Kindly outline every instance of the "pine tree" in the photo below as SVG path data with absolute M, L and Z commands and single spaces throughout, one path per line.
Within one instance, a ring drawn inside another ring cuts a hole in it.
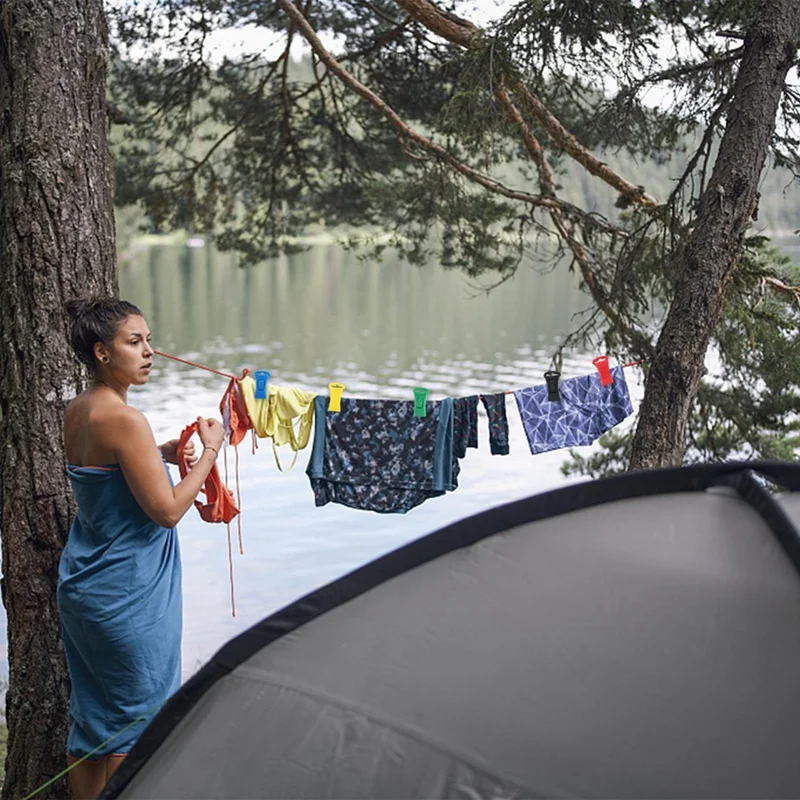
M 69 343 L 64 299 L 86 292 L 113 294 L 116 290 L 115 247 L 110 160 L 108 149 L 105 87 L 108 52 L 107 26 L 101 0 L 5 0 L 0 9 L 0 314 L 0 522 L 2 533 L 2 599 L 7 613 L 9 684 L 6 700 L 8 741 L 3 798 L 26 797 L 65 768 L 69 680 L 63 655 L 56 599 L 58 562 L 75 509 L 67 474 L 62 430 L 64 406 L 81 389 L 86 374 L 78 367 Z M 67 781 L 62 778 L 37 795 L 42 798 L 69 796 Z
M 593 300 L 594 311 L 572 334 L 566 347 L 601 337 L 610 354 L 648 360 L 647 384 L 636 434 L 625 455 L 633 468 L 681 463 L 689 443 L 701 457 L 770 452 L 766 433 L 750 424 L 738 426 L 734 447 L 716 447 L 686 427 L 698 407 L 721 419 L 731 406 L 709 383 L 700 390 L 706 352 L 714 341 L 729 375 L 740 375 L 744 354 L 720 345 L 738 314 L 748 314 L 763 291 L 790 316 L 798 293 L 784 263 L 763 257 L 763 242 L 746 243 L 747 229 L 758 210 L 758 186 L 767 160 L 797 172 L 798 89 L 792 83 L 800 40 L 800 6 L 793 0 L 615 0 L 603 3 L 521 0 L 494 25 L 483 30 L 459 15 L 459 5 L 438 5 L 430 0 L 318 0 L 314 3 L 256 0 L 221 5 L 201 0 L 163 0 L 125 7 L 116 16 L 119 46 L 114 73 L 114 97 L 134 122 L 118 147 L 119 201 L 142 201 L 155 226 L 186 226 L 216 232 L 220 246 L 241 251 L 252 263 L 294 246 L 291 238 L 318 226 L 341 226 L 385 234 L 369 253 L 391 245 L 414 264 L 435 260 L 471 275 L 508 279 L 524 259 L 563 256 Z M 259 53 L 211 63 L 207 43 L 210 31 L 243 24 L 256 25 L 281 46 L 271 59 Z M 681 159 L 685 165 L 667 197 L 655 197 L 635 178 L 613 169 L 604 153 L 615 150 L 660 162 Z M 602 214 L 569 201 L 577 175 L 616 197 L 613 213 Z M 290 51 L 299 40 L 310 46 L 311 56 L 301 70 L 293 65 Z M 796 379 L 782 371 L 780 358 L 774 367 L 793 398 L 797 396 Z M 130 55 L 155 42 L 147 59 Z M 324 42 L 336 34 L 336 56 Z M 731 300 L 734 286 L 748 301 Z

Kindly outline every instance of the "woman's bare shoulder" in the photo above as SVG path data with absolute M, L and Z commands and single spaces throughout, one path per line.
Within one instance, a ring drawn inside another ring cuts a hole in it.
M 99 459 L 116 460 L 120 450 L 130 446 L 138 446 L 152 439 L 153 435 L 147 419 L 141 411 L 111 397 L 85 392 L 72 400 L 65 411 L 64 432 L 68 455 L 91 461 Z
M 113 438 L 118 438 L 130 435 L 139 435 L 150 431 L 150 426 L 144 414 L 136 408 L 123 403 L 101 401 L 94 405 L 89 416 L 89 427 L 97 431 L 106 431 Z
M 146 417 L 137 409 L 122 402 L 115 398 L 104 393 L 100 394 L 86 390 L 69 402 L 65 410 L 65 424 L 76 423 L 92 427 L 109 425 L 136 425 L 146 421 Z

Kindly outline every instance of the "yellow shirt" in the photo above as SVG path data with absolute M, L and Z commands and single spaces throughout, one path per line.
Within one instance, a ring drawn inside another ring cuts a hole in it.
M 242 396 L 255 431 L 260 438 L 273 438 L 273 447 L 288 444 L 295 452 L 307 447 L 313 423 L 315 392 L 300 389 L 280 387 L 269 382 L 267 388 L 267 400 L 255 398 L 255 380 L 249 376 L 245 376 L 240 382 Z M 295 433 L 294 420 L 300 417 L 299 430 Z

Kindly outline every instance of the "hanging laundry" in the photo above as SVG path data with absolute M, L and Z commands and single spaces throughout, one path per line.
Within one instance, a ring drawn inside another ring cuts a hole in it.
M 440 496 L 456 487 L 453 478 L 454 401 L 450 399 L 427 403 L 425 417 L 414 417 L 414 401 L 374 400 L 342 398 L 339 412 L 328 412 L 328 397 L 318 396 L 315 401 L 316 420 L 312 451 L 307 470 L 317 507 L 333 502 L 353 508 L 384 513 L 404 513 L 432 497 Z
M 251 377 L 246 376 L 239 381 L 242 395 L 252 426 L 259 438 L 272 438 L 273 450 L 278 468 L 283 471 L 276 448 L 288 444 L 295 454 L 289 469 L 293 467 L 296 461 L 298 451 L 306 447 L 310 438 L 314 413 L 314 400 L 317 396 L 316 392 L 293 388 L 280 387 L 268 382 L 266 400 L 255 398 L 256 383 Z M 299 418 L 298 432 L 295 431 L 295 421 Z
M 466 397 L 454 399 L 454 425 L 453 448 L 454 458 L 458 459 L 466 457 L 467 448 L 478 448 L 477 410 L 478 402 L 478 395 Z
M 506 409 L 506 392 L 502 392 L 489 395 L 480 395 L 481 401 L 487 413 L 488 419 L 490 452 L 494 455 L 506 455 L 510 454 L 509 431 Z
M 478 448 L 478 403 L 479 397 L 488 415 L 489 441 L 491 453 L 505 455 L 509 453 L 509 432 L 506 411 L 506 401 L 505 392 L 492 395 L 476 395 L 454 399 L 454 438 L 453 442 L 454 468 L 457 474 L 458 466 L 457 459 L 465 458 L 467 448 Z
M 246 434 L 252 427 L 241 389 L 239 380 L 234 377 L 229 382 L 228 386 L 222 398 L 219 406 L 226 435 L 226 441 L 236 447 L 244 438 Z
M 223 425 L 226 435 L 226 442 L 234 447 L 235 459 L 235 480 L 237 504 L 240 510 L 242 506 L 239 473 L 239 465 L 238 446 L 244 439 L 248 431 L 253 431 L 252 426 L 242 393 L 240 382 L 235 376 L 231 376 L 228 385 L 219 405 Z M 244 554 L 241 512 L 237 518 L 239 552 Z M 228 471 L 227 450 L 224 454 L 225 474 L 225 482 L 228 483 Z M 255 436 L 253 432 L 253 447 L 255 451 Z M 248 373 L 246 369 L 242 377 Z
M 451 483 L 454 491 L 458 486 L 458 478 L 460 471 L 460 459 L 466 456 L 467 448 L 478 448 L 478 442 L 477 407 L 478 395 L 453 399 L 453 435 Z
M 214 463 L 201 490 L 207 500 L 204 504 L 195 499 L 194 504 L 204 521 L 214 523 L 223 522 L 227 524 L 239 514 L 239 510 L 229 488 L 222 482 L 216 462 Z M 185 446 L 191 437 L 197 430 L 197 421 L 186 426 L 181 434 L 177 448 L 179 472 L 182 480 L 189 473 L 190 467 L 184 453 Z
M 548 390 L 546 384 L 515 391 L 514 394 L 532 454 L 536 454 L 566 447 L 588 445 L 633 413 L 629 392 L 622 367 L 616 367 L 611 370 L 614 381 L 608 386 L 602 386 L 599 373 L 559 381 L 560 402 L 548 402 Z

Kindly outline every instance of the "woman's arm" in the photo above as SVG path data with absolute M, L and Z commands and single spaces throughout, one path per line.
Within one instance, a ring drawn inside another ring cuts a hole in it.
M 126 406 L 115 415 L 111 444 L 117 455 L 117 459 L 129 488 L 142 509 L 157 524 L 170 528 L 174 527 L 191 506 L 211 470 L 224 437 L 222 426 L 215 420 L 201 420 L 198 433 L 205 446 L 203 453 L 186 477 L 173 487 L 170 483 L 151 429 L 144 415 L 136 409 Z

